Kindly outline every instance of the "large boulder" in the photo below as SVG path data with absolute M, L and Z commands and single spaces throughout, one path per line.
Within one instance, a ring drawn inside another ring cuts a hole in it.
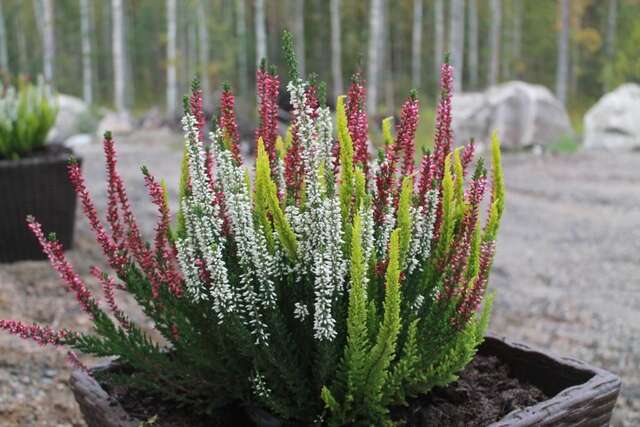
M 636 148 L 640 147 L 640 85 L 633 83 L 628 83 L 603 96 L 584 116 L 584 146 L 590 148 L 623 149 Z
M 56 100 L 58 107 L 58 112 L 55 123 L 48 135 L 47 140 L 55 142 L 63 142 L 72 136 L 83 132 L 84 122 L 91 114 L 88 105 L 81 99 L 69 95 L 59 94 Z
M 121 136 L 130 134 L 136 129 L 136 125 L 131 115 L 125 112 L 106 112 L 97 127 L 97 135 L 101 138 L 106 131 L 110 131 L 112 134 Z
M 564 138 L 573 135 L 569 117 L 563 106 L 546 87 L 518 81 L 512 81 L 495 86 L 479 93 L 464 93 L 454 96 L 452 104 L 453 112 L 453 125 L 457 144 L 466 143 L 471 137 L 484 143 L 488 141 L 492 132 L 496 130 L 504 147 L 511 148 L 525 148 L 535 146 L 542 146 L 558 142 Z

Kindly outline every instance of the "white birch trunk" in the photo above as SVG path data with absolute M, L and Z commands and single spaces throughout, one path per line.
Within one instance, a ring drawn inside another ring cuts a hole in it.
M 421 79 L 422 51 L 422 31 L 423 9 L 423 0 L 414 0 L 413 17 L 412 40 L 412 85 L 417 91 L 420 87 Z
M 384 85 L 385 109 L 388 114 L 392 114 L 395 108 L 394 95 L 393 65 L 392 44 L 392 38 L 389 14 L 386 0 L 383 0 L 383 7 L 382 12 L 383 16 L 382 20 L 383 30 L 381 51 L 383 56 L 380 57 L 381 65 L 379 68 L 381 74 L 384 78 Z
M 513 0 L 513 27 L 512 50 L 512 66 L 516 67 L 512 74 L 518 77 L 519 71 L 519 64 L 522 57 L 522 36 L 523 4 L 522 0 Z
M 341 54 L 341 18 L 340 14 L 341 4 L 341 0 L 330 0 L 331 35 L 331 58 L 333 89 L 334 95 L 336 98 L 343 93 L 342 69 Z
M 383 0 L 371 0 L 370 12 L 368 57 L 367 72 L 367 91 L 368 95 L 367 108 L 369 114 L 374 114 L 377 109 L 378 99 L 378 89 L 380 78 L 380 71 L 382 48 L 383 42 L 382 38 L 383 34 Z
M 304 25 L 304 0 L 294 0 L 294 21 L 295 49 L 298 62 L 298 70 L 301 77 L 306 76 L 305 63 L 305 48 Z
M 479 70 L 478 65 L 478 9 L 477 0 L 469 0 L 468 7 L 469 20 L 468 43 L 469 46 L 468 55 L 469 82 L 471 89 L 477 89 L 478 87 Z
M 609 0 L 608 5 L 607 25 L 606 36 L 606 54 L 608 59 L 612 59 L 615 54 L 615 47 L 617 27 L 617 0 Z
M 2 2 L 0 0 L 0 68 L 5 72 L 9 72 L 9 68 L 7 46 L 5 20 L 2 6 Z
M 53 84 L 54 78 L 55 37 L 54 24 L 54 17 L 53 0 L 44 0 L 42 4 L 43 6 L 43 72 L 45 81 L 50 84 Z
M 267 58 L 267 50 L 266 21 L 264 5 L 264 0 L 255 0 L 255 21 L 256 43 L 256 68 L 259 67 L 261 60 Z
M 500 53 L 501 20 L 502 16 L 501 5 L 501 0 L 491 0 L 490 3 L 491 16 L 490 39 L 490 57 L 488 77 L 488 85 L 491 86 L 497 84 L 499 77 Z
M 126 112 L 125 97 L 125 89 L 126 67 L 124 55 L 124 34 L 123 21 L 122 0 L 112 0 L 112 44 L 113 66 L 114 94 L 114 104 L 117 112 Z
M 199 57 L 199 65 L 203 92 L 205 105 L 210 105 L 211 98 L 209 72 L 208 73 L 209 63 L 209 40 L 207 24 L 208 15 L 204 3 L 205 0 L 199 0 L 197 6 L 198 21 Z
M 167 8 L 167 73 L 166 77 L 167 81 L 166 96 L 166 106 L 168 117 L 174 117 L 176 113 L 177 93 L 177 73 L 176 69 L 177 53 L 176 41 L 177 31 L 177 21 L 176 0 L 167 0 L 166 6 Z
M 565 104 L 567 99 L 567 90 L 569 67 L 569 0 L 560 0 L 560 30 L 558 33 L 558 51 L 556 75 L 556 95 L 562 104 Z
M 239 93 L 245 95 L 248 90 L 248 75 L 247 52 L 246 29 L 246 23 L 245 0 L 235 0 L 236 12 L 236 34 L 238 41 L 238 77 Z
M 450 3 L 450 19 L 449 42 L 449 48 L 451 55 L 451 64 L 454 68 L 454 80 L 453 85 L 456 92 L 462 91 L 463 81 L 464 55 L 464 41 L 465 19 L 465 9 L 464 0 L 452 0 Z
M 86 104 L 93 105 L 92 68 L 92 63 L 91 58 L 92 54 L 91 49 L 91 14 L 89 2 L 91 0 L 80 0 L 81 30 L 82 67 L 83 75 L 83 98 Z
M 435 0 L 434 7 L 434 32 L 435 30 L 434 39 L 435 37 L 434 46 L 434 77 L 437 83 L 439 81 L 440 69 L 443 60 L 444 50 L 445 29 L 444 8 L 443 0 Z

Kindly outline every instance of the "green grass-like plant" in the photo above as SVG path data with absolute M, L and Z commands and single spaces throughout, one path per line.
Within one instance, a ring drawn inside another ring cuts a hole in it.
M 47 135 L 54 123 L 57 115 L 57 107 L 49 87 L 40 79 L 37 84 L 25 83 L 19 84 L 18 88 L 10 85 L 0 85 L 1 96 L 0 101 L 0 159 L 18 159 L 37 150 L 45 144 Z

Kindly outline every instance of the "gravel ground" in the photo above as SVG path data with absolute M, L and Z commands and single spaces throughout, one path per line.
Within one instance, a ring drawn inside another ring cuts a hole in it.
M 498 292 L 491 326 L 493 332 L 516 338 L 563 355 L 568 355 L 602 366 L 622 376 L 625 387 L 612 423 L 617 426 L 640 426 L 640 261 L 640 153 L 601 153 L 590 152 L 563 156 L 506 155 L 504 159 L 508 196 L 491 285 Z M 38 346 L 0 333 L 0 426 L 82 426 L 83 422 L 67 385 L 69 369 L 66 365 L 64 352 Z M 91 328 L 89 322 L 63 288 L 46 262 L 23 262 L 0 266 L 0 318 L 10 318 L 84 330 Z M 131 136 L 119 145 L 120 170 L 127 182 L 134 208 L 139 218 L 155 217 L 155 212 L 147 200 L 139 167 L 143 161 L 156 176 L 166 178 L 170 188 L 177 182 L 181 150 L 178 136 L 159 131 Z M 76 248 L 68 254 L 81 275 L 87 278 L 89 265 L 101 265 L 101 257 L 83 218 L 77 224 Z M 101 209 L 105 206 L 101 147 L 96 144 L 81 149 L 88 185 Z M 141 221 L 144 231 L 151 233 L 154 221 Z M 127 311 L 133 308 L 133 303 L 126 299 L 122 304 Z M 145 322 L 140 313 L 134 313 L 134 319 Z M 176 194 L 169 195 L 175 203 Z

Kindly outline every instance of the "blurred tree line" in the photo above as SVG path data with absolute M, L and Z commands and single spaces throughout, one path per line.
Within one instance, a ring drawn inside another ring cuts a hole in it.
M 180 94 L 186 92 L 192 75 L 200 75 L 211 97 L 224 80 L 232 82 L 247 112 L 252 111 L 256 63 L 263 54 L 283 72 L 280 39 L 283 28 L 295 33 L 302 69 L 316 71 L 332 92 L 343 92 L 350 75 L 359 70 L 366 76 L 376 111 L 393 111 L 413 86 L 430 101 L 436 96 L 437 70 L 444 51 L 449 51 L 454 65 L 459 65 L 457 90 L 480 90 L 489 85 L 514 78 L 546 85 L 571 107 L 589 105 L 604 92 L 625 81 L 640 81 L 640 0 L 80 0 L 0 0 L 0 67 L 6 75 L 44 76 L 58 91 L 83 97 L 92 104 L 136 111 L 158 104 L 170 112 L 180 107 Z

